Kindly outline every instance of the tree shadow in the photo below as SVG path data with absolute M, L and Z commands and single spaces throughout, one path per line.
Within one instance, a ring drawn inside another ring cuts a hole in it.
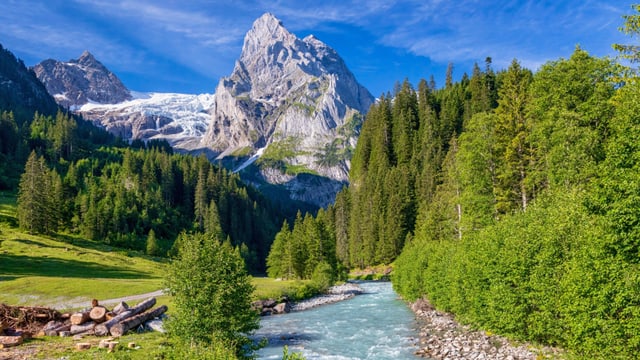
M 10 277 L 31 276 L 54 277 L 86 278 L 125 279 L 138 279 L 142 277 L 155 277 L 154 275 L 143 271 L 133 271 L 129 269 L 124 269 L 114 266 L 107 266 L 79 260 L 73 260 L 43 257 L 35 257 L 24 255 L 18 255 L 0 254 L 0 273 L 2 273 L 2 279 L 6 279 Z

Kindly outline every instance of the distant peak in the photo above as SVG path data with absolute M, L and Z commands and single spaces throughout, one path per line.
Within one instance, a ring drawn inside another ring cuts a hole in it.
M 86 61 L 94 62 L 96 61 L 95 57 L 87 50 L 85 50 L 78 59 L 79 62 L 88 62 Z
M 283 25 L 282 21 L 277 18 L 271 13 L 266 13 L 259 17 L 253 24 L 253 29 L 255 33 L 262 34 L 270 34 L 273 36 L 275 36 L 289 33 Z

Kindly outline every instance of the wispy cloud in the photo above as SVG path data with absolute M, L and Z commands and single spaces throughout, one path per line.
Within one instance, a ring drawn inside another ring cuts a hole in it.
M 546 61 L 569 55 L 577 43 L 599 56 L 611 53 L 610 44 L 628 40 L 617 32 L 622 14 L 630 12 L 630 5 L 606 0 L 572 0 L 562 1 L 508 0 L 495 1 L 477 0 L 373 0 L 364 2 L 353 0 L 328 0 L 303 3 L 291 0 L 244 0 L 225 2 L 214 0 L 167 1 L 157 0 L 3 0 L 0 4 L 0 42 L 33 62 L 52 57 L 63 60 L 78 56 L 85 49 L 92 51 L 102 62 L 117 73 L 127 73 L 139 81 L 196 82 L 197 77 L 204 78 L 212 92 L 216 78 L 228 75 L 240 53 L 244 35 L 255 19 L 265 12 L 271 12 L 281 19 L 287 28 L 299 34 L 323 33 L 336 43 L 328 45 L 355 50 L 349 55 L 356 58 L 355 65 L 363 76 L 383 76 L 379 70 L 387 64 L 397 70 L 390 81 L 402 79 L 401 71 L 418 73 L 411 59 L 424 59 L 424 63 L 440 66 L 452 61 L 466 70 L 469 63 L 491 55 L 497 68 L 506 67 L 513 58 L 518 58 L 524 66 L 534 69 Z

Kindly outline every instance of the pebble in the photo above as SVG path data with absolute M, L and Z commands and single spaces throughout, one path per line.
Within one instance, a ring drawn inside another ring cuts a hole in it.
M 418 319 L 420 326 L 420 338 L 417 343 L 418 349 L 415 354 L 421 357 L 437 360 L 452 359 L 473 359 L 482 360 L 486 359 L 499 360 L 529 360 L 553 358 L 558 358 L 561 352 L 560 350 L 546 347 L 542 348 L 535 348 L 528 344 L 515 345 L 505 338 L 495 335 L 488 335 L 482 331 L 476 331 L 457 323 L 451 314 L 443 313 L 435 310 L 426 300 L 422 299 L 410 305 Z
M 364 292 L 362 288 L 356 284 L 352 283 L 346 283 L 344 284 L 330 287 L 325 294 L 298 302 L 292 305 L 291 311 L 302 311 L 317 307 L 318 306 L 330 304 L 350 299 L 357 295 L 361 294 Z

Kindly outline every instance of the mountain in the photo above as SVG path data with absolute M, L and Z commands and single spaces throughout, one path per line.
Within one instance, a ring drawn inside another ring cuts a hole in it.
M 110 132 L 124 139 L 132 140 L 137 139 L 147 140 L 154 139 L 165 139 L 177 150 L 188 152 L 200 146 L 200 140 L 204 134 L 211 117 L 209 110 L 212 106 L 215 96 L 211 94 L 192 95 L 188 94 L 158 93 L 139 93 L 133 92 L 132 99 L 116 104 L 105 104 L 87 103 L 75 110 L 86 119 L 99 123 Z
M 34 112 L 47 115 L 55 115 L 58 109 L 58 106 L 45 87 L 38 79 L 34 73 L 28 69 L 22 61 L 17 59 L 10 51 L 5 49 L 0 44 L 0 111 L 9 110 L 13 111 L 19 123 L 32 120 Z
M 265 14 L 256 20 L 246 35 L 241 54 L 230 76 L 220 79 L 212 109 L 212 118 L 201 144 L 218 154 L 217 159 L 249 159 L 252 165 L 238 163 L 238 169 L 246 167 L 243 171 L 258 170 L 250 177 L 260 188 L 260 181 L 284 185 L 289 191 L 292 198 L 323 206 L 329 204 L 348 179 L 350 154 L 356 142 L 365 113 L 374 101 L 373 96 L 358 83 L 336 51 L 311 35 L 301 39 L 290 33 L 273 14 Z
M 89 52 L 85 51 L 79 58 L 63 62 L 51 59 L 46 60 L 33 67 L 38 78 L 46 87 L 48 92 L 52 95 L 60 105 L 73 110 L 78 107 L 91 102 L 103 104 L 113 104 L 132 99 L 131 93 L 117 77 L 103 65 Z
M 60 105 L 68 108 L 99 125 L 115 135 L 127 140 L 136 140 L 165 139 L 178 150 L 188 151 L 199 146 L 200 139 L 204 134 L 211 116 L 207 110 L 212 106 L 213 94 L 194 95 L 163 93 L 140 93 L 132 92 L 109 70 L 86 50 L 79 58 L 63 62 L 51 59 L 46 60 L 34 66 L 34 72 Z

